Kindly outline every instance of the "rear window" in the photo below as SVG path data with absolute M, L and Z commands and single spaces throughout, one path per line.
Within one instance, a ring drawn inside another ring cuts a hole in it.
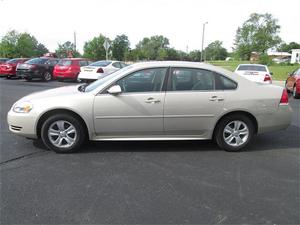
M 19 59 L 10 59 L 12 60 L 8 60 L 7 63 L 14 63 L 12 64 L 17 63 L 21 60 Z
M 94 66 L 105 67 L 109 65 L 110 63 L 111 65 L 111 61 L 98 61 L 93 63 L 92 63 L 88 66 Z
M 58 65 L 63 66 L 68 66 L 72 65 L 72 61 L 70 60 L 60 60 L 58 64 Z
M 27 64 L 43 64 L 49 59 L 45 58 L 36 58 L 26 61 Z
M 253 65 L 240 65 L 238 68 L 238 72 L 239 70 L 246 71 L 260 71 L 265 72 L 267 71 L 265 66 Z

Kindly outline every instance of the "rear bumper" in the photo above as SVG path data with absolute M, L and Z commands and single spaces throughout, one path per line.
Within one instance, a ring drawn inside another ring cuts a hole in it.
M 53 77 L 57 79 L 59 78 L 63 78 L 76 79 L 78 75 L 78 72 L 60 72 L 54 71 L 53 73 Z
M 273 113 L 266 114 L 257 116 L 258 128 L 258 134 L 274 131 L 287 129 L 290 126 L 292 118 L 292 110 L 290 106 L 288 105 L 280 105 L 277 111 Z
M 0 71 L 0 76 L 16 76 L 16 71 Z

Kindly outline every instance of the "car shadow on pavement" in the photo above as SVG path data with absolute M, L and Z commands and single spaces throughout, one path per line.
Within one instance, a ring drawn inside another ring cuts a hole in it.
M 88 141 L 83 145 L 81 150 L 77 153 L 82 154 L 88 153 L 109 152 L 154 152 L 183 151 L 221 151 L 216 144 L 209 140 L 203 141 L 197 141 L 101 141 Z M 270 150 L 287 149 L 299 149 L 300 141 L 299 139 L 300 131 L 299 127 L 295 126 L 290 126 L 287 130 L 262 134 L 254 137 L 252 141 L 243 151 L 249 152 Z M 33 141 L 34 146 L 40 149 L 46 150 L 46 148 L 40 140 Z

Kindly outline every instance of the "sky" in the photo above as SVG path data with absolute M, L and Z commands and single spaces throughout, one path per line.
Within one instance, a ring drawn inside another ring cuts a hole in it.
M 68 41 L 73 41 L 73 35 L 76 30 L 77 48 L 82 53 L 84 43 L 101 33 L 111 39 L 120 34 L 126 34 L 129 38 L 132 49 L 142 38 L 161 34 L 170 40 L 170 46 L 183 51 L 189 51 L 201 48 L 203 23 L 208 22 L 205 29 L 204 47 L 216 40 L 222 41 L 224 47 L 231 51 L 233 46 L 234 39 L 237 28 L 243 24 L 249 17 L 251 13 L 270 13 L 276 18 L 281 26 L 280 37 L 286 42 L 296 41 L 300 43 L 300 0 L 294 0 L 171 0 L 58 0 L 0 0 L 0 38 L 4 36 L 7 31 L 14 29 L 20 32 L 28 32 L 33 35 L 51 51 L 55 51 L 58 45 Z

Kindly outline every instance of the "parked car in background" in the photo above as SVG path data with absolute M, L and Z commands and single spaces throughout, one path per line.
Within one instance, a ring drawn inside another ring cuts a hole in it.
M 7 62 L 5 61 L 11 60 L 8 58 L 0 58 L 0 64 Z
M 265 83 L 272 83 L 272 71 L 271 73 L 266 65 L 256 64 L 239 64 L 234 72 L 244 77 L 249 80 L 256 82 Z
M 294 98 L 300 98 L 300 68 L 297 69 L 291 73 L 290 72 L 288 79 L 287 77 L 286 83 L 285 85 L 288 92 L 292 92 Z
M 119 70 L 119 69 L 123 68 L 127 66 L 128 65 L 124 63 L 119 61 L 98 61 L 86 66 L 81 68 L 80 74 L 78 75 L 78 79 L 79 81 L 88 82 L 95 81 L 95 80 L 103 78 L 108 75 Z
M 49 81 L 52 79 L 54 66 L 59 62 L 58 58 L 41 57 L 39 58 L 34 58 L 29 60 L 24 63 L 19 63 L 17 66 L 16 75 L 21 78 L 23 78 L 28 81 L 34 78 L 39 78 L 44 80 L 45 81 Z
M 92 61 L 82 58 L 64 58 L 66 59 L 61 59 L 55 67 L 54 66 L 53 77 L 55 79 L 59 79 L 57 80 L 62 81 L 66 79 L 76 80 L 77 81 L 78 74 L 80 73 L 80 68 L 88 65 L 93 62 Z
M 68 153 L 79 149 L 86 139 L 98 141 L 127 140 L 197 140 L 214 139 L 220 148 L 229 151 L 237 151 L 242 149 L 250 142 L 254 135 L 277 130 L 286 129 L 291 123 L 292 112 L 288 102 L 288 95 L 286 89 L 273 85 L 262 85 L 243 78 L 236 74 L 218 67 L 202 63 L 180 62 L 169 62 L 150 62 L 133 64 L 90 84 L 85 84 L 63 87 L 31 94 L 21 99 L 14 104 L 9 112 L 7 117 L 10 131 L 16 134 L 30 138 L 41 138 L 46 147 L 60 153 Z
M 8 79 L 10 79 L 12 77 L 16 77 L 16 68 L 18 64 L 19 63 L 23 63 L 29 60 L 28 58 L 17 58 L 9 60 L 4 63 L 0 65 L 0 76 L 5 77 Z

